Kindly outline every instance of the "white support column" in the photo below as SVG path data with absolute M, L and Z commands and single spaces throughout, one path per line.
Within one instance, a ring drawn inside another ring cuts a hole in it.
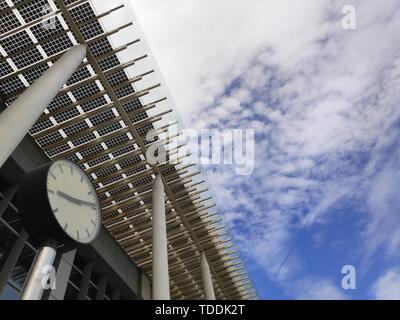
M 208 300 L 215 300 L 215 294 L 213 286 L 212 276 L 211 275 L 209 266 L 205 255 L 203 251 L 200 258 L 201 270 L 202 279 L 205 295 L 205 299 Z
M 153 184 L 152 197 L 152 211 L 153 215 L 152 222 L 153 226 L 152 227 L 153 236 L 152 241 L 152 259 L 153 287 L 153 300 L 170 300 L 168 265 L 167 239 L 166 230 L 165 200 L 164 193 L 164 188 L 161 176 L 157 175 Z
M 38 79 L 30 86 L 5 110 L 0 115 L 0 167 L 1 167 L 31 128 L 58 92 L 79 66 L 86 54 L 86 45 L 76 45 L 59 58 L 55 64 L 51 67 Z
M 46 287 L 48 279 L 55 280 L 51 278 L 51 271 L 49 268 L 53 267 L 53 264 L 56 256 L 57 242 L 53 239 L 48 238 L 43 247 L 40 248 L 37 253 L 21 292 L 20 296 L 20 300 L 39 300 L 42 298 L 43 292 Z

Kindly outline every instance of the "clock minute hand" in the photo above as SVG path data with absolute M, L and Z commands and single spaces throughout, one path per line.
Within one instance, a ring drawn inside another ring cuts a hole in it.
M 96 204 L 88 201 L 77 199 L 76 198 L 77 202 L 78 202 L 82 204 L 92 206 L 96 206 Z
M 76 198 L 73 197 L 61 191 L 57 191 L 57 194 L 62 197 L 66 199 L 79 205 L 85 204 L 86 205 L 92 206 L 96 206 L 96 204 L 83 200 Z

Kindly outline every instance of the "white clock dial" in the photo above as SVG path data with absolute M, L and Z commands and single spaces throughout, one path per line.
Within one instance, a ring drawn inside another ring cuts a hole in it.
M 99 202 L 94 188 L 90 180 L 83 170 L 72 162 L 63 160 L 55 162 L 50 168 L 47 177 L 47 192 L 50 205 L 58 223 L 71 238 L 81 243 L 89 243 L 95 239 L 100 229 L 101 221 L 101 214 Z

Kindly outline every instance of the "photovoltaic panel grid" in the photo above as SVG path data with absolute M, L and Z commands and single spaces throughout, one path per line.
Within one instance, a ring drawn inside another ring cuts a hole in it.
M 0 88 L 8 106 L 30 85 L 39 77 L 65 52 L 74 45 L 81 43 L 87 45 L 87 57 L 46 109 L 31 129 L 30 134 L 51 160 L 67 158 L 80 165 L 91 178 L 101 201 L 103 224 L 134 262 L 151 277 L 152 251 L 152 227 L 151 194 L 153 181 L 156 174 L 161 174 L 165 185 L 170 286 L 172 299 L 200 299 L 204 297 L 199 260 L 200 250 L 205 252 L 212 273 L 217 299 L 248 299 L 257 298 L 255 292 L 239 257 L 224 227 L 219 224 L 218 214 L 209 210 L 215 205 L 202 195 L 208 189 L 201 186 L 203 182 L 192 179 L 201 172 L 191 170 L 192 165 L 183 165 L 175 156 L 179 147 L 169 148 L 169 139 L 163 139 L 163 135 L 168 131 L 168 125 L 159 125 L 164 116 L 172 110 L 162 111 L 157 106 L 167 98 L 161 97 L 147 104 L 143 102 L 143 98 L 161 85 L 157 83 L 142 90 L 136 90 L 134 86 L 154 71 L 150 70 L 132 77 L 126 72 L 128 68 L 148 58 L 147 55 L 133 57 L 129 62 L 122 62 L 118 55 L 131 46 L 142 45 L 139 39 L 129 39 L 125 45 L 114 47 L 109 37 L 129 28 L 135 28 L 134 23 L 128 23 L 107 31 L 100 19 L 125 8 L 124 3 L 97 15 L 92 1 L 72 0 L 0 0 Z M 168 157 L 165 163 L 150 165 L 144 156 L 149 146 L 157 143 L 164 145 Z M 147 142 L 146 135 L 150 130 L 157 133 L 156 139 Z

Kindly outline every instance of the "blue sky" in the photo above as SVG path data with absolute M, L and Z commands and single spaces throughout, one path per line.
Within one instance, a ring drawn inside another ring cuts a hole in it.
M 228 224 L 261 299 L 381 299 L 400 298 L 400 198 L 398 192 L 400 183 L 399 136 L 400 126 L 400 3 L 395 0 L 332 1 L 326 0 L 280 1 L 266 0 L 234 1 L 131 0 L 132 4 L 186 126 L 191 128 L 254 129 L 256 137 L 255 170 L 251 176 L 238 176 L 231 166 L 216 166 L 203 168 L 216 195 L 219 208 Z M 343 30 L 341 23 L 343 6 L 351 4 L 356 8 L 357 30 Z M 357 273 L 355 290 L 344 290 L 341 286 L 343 265 L 354 265 Z

